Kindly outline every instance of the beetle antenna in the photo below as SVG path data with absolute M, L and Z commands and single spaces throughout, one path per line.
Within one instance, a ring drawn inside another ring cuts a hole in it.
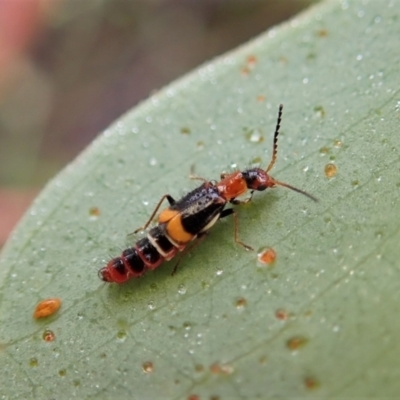
M 273 144 L 273 152 L 271 160 L 266 170 L 267 174 L 273 167 L 277 159 L 277 155 L 278 139 L 279 132 L 282 114 L 283 106 L 283 104 L 279 104 L 279 109 L 277 121 L 274 135 Z
M 310 194 L 302 190 L 290 185 L 283 182 L 278 181 L 274 179 L 272 179 L 273 183 L 277 185 L 285 187 L 297 192 L 306 196 L 312 200 L 316 202 L 318 202 L 318 199 Z

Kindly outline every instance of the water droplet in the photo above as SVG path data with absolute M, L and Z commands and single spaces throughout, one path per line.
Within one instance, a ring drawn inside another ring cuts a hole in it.
M 250 132 L 249 131 L 248 137 L 247 137 L 250 142 L 256 143 L 260 143 L 264 141 L 264 138 L 260 131 L 261 130 L 255 129 Z
M 276 258 L 276 253 L 272 248 L 268 247 L 261 249 L 261 251 L 259 251 L 257 255 L 258 259 L 259 262 L 263 264 L 270 264 L 274 262 Z
M 148 361 L 147 361 L 142 364 L 142 368 L 143 372 L 148 373 L 150 373 L 154 371 L 154 366 L 152 362 Z
M 277 309 L 275 312 L 275 317 L 280 320 L 287 320 L 289 318 L 289 314 L 287 310 L 280 308 L 282 309 Z
M 182 295 L 186 294 L 187 290 L 188 289 L 184 286 L 186 285 L 180 284 L 178 287 L 178 292 L 181 296 Z
M 359 54 L 360 55 L 357 55 L 356 59 L 357 61 L 361 61 L 363 59 L 363 55 Z
M 121 342 L 125 341 L 125 340 L 127 336 L 127 332 L 124 330 L 119 330 L 117 333 L 117 339 Z
M 262 103 L 266 100 L 266 97 L 263 95 L 258 95 L 256 99 L 257 99 L 257 102 Z
M 338 148 L 342 147 L 343 143 L 341 140 L 337 139 L 335 140 L 334 141 L 334 146 Z
M 249 75 L 250 71 L 251 70 L 247 67 L 242 67 L 240 70 L 240 72 L 241 76 L 246 77 Z
M 66 376 L 66 369 L 60 369 L 58 373 L 60 377 L 62 377 Z
M 96 220 L 100 215 L 100 209 L 98 207 L 92 206 L 91 208 L 90 206 L 89 212 L 90 220 Z
M 53 331 L 49 330 L 45 330 L 42 335 L 43 340 L 48 341 L 46 342 L 51 342 L 55 339 L 55 335 Z
M 61 304 L 61 300 L 58 298 L 50 298 L 41 301 L 37 305 L 34 312 L 33 317 L 37 319 L 47 317 L 53 314 L 60 308 Z
M 234 367 L 228 364 L 221 364 L 215 363 L 210 366 L 210 371 L 214 374 L 218 374 L 229 375 L 233 373 L 234 371 Z
M 247 66 L 252 69 L 253 68 L 254 68 L 257 62 L 257 57 L 253 55 L 249 55 L 246 60 Z
M 299 349 L 303 347 L 308 343 L 308 339 L 303 336 L 296 336 L 287 340 L 286 345 L 289 350 L 294 351 Z
M 331 178 L 335 176 L 337 172 L 337 168 L 335 164 L 330 163 L 325 165 L 325 170 L 324 168 L 325 175 L 326 177 Z
M 30 368 L 31 367 L 37 367 L 38 365 L 38 360 L 35 358 L 31 358 L 29 361 Z
M 327 147 L 324 147 L 320 148 L 320 152 L 323 156 L 324 155 L 329 153 L 329 148 Z
M 149 161 L 149 165 L 152 166 L 156 166 L 158 162 L 156 158 L 154 157 L 152 157 Z
M 325 109 L 321 106 L 316 106 L 315 108 L 314 106 L 314 111 L 317 117 L 321 118 L 325 117 Z
M 153 301 L 149 301 L 148 303 L 148 307 L 150 310 L 154 310 L 155 309 L 155 305 Z
M 306 377 L 304 380 L 304 384 L 307 389 L 312 390 L 317 389 L 320 385 L 319 381 L 313 377 Z
M 189 135 L 191 132 L 189 128 L 187 127 L 183 127 L 180 129 L 180 133 L 184 135 Z
M 216 272 L 217 277 L 218 276 L 221 276 L 223 274 L 223 270 L 222 269 L 218 269 Z
M 236 308 L 239 310 L 243 310 L 247 305 L 247 300 L 245 298 L 241 297 L 237 299 L 235 305 L 236 303 Z

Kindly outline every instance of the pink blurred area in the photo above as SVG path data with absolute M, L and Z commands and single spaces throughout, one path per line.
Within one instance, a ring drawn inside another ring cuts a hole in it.
M 115 119 L 154 91 L 211 58 L 231 49 L 255 36 L 269 27 L 288 18 L 309 4 L 311 0 L 231 0 L 134 0 L 75 1 L 71 0 L 0 0 L 0 202 L 2 215 L 7 214 L 7 223 L 3 219 L 0 226 L 0 246 L 37 190 Z

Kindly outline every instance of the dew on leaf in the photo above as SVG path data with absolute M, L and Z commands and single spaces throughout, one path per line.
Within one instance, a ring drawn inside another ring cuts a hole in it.
M 288 311 L 282 308 L 275 310 L 275 317 L 280 320 L 287 320 L 289 318 L 289 314 Z
M 33 316 L 35 319 L 44 318 L 49 316 L 55 313 L 60 308 L 61 304 L 61 300 L 58 298 L 47 298 L 49 299 L 45 299 L 38 303 L 35 309 Z
M 266 100 L 266 97 L 263 95 L 258 95 L 256 99 L 257 99 L 257 102 L 262 103 Z
M 255 64 L 256 66 L 257 60 L 256 56 L 252 55 L 249 55 L 246 60 L 247 66 L 250 68 L 254 68 Z
M 330 164 L 326 164 L 324 169 L 325 175 L 327 178 L 331 178 L 335 176 L 337 172 L 337 168 L 335 164 L 329 163 Z
M 335 140 L 334 141 L 334 146 L 338 148 L 339 148 L 343 146 L 343 142 L 341 140 L 337 139 Z
M 31 367 L 37 367 L 38 365 L 38 360 L 35 358 L 31 358 L 29 361 L 30 368 Z
M 50 342 L 54 341 L 55 337 L 55 336 L 54 332 L 48 329 L 43 332 L 42 337 L 44 341 Z
M 320 153 L 323 155 L 328 154 L 329 152 L 329 148 L 327 147 L 323 147 L 320 149 Z
M 154 366 L 152 362 L 151 361 L 147 361 L 142 364 L 142 368 L 143 372 L 148 373 L 150 373 L 154 371 Z
M 182 127 L 180 131 L 181 134 L 185 135 L 189 135 L 191 132 L 189 128 L 187 127 Z
M 99 208 L 95 206 L 93 206 L 89 208 L 89 217 L 90 215 L 91 219 L 95 219 L 100 216 L 100 212 L 101 213 Z
M 127 332 L 126 331 L 121 329 L 117 333 L 117 337 L 119 341 L 123 341 L 125 340 L 127 336 Z
M 270 264 L 274 262 L 276 258 L 276 253 L 272 248 L 268 247 L 267 248 L 263 248 L 262 250 L 258 252 L 257 257 L 259 262 L 263 264 Z
M 186 294 L 187 290 L 186 286 L 182 284 L 181 283 L 178 287 L 178 292 L 181 296 L 182 295 Z
M 302 336 L 295 336 L 287 340 L 286 345 L 289 350 L 294 351 L 299 349 L 303 347 L 308 343 L 308 339 L 306 337 Z
M 318 37 L 323 38 L 327 37 L 328 35 L 328 30 L 323 28 L 321 29 L 319 29 L 316 33 Z
M 315 378 L 313 377 L 306 377 L 304 380 L 304 384 L 307 389 L 312 390 L 317 389 L 320 385 L 319 381 Z
M 211 373 L 218 375 L 229 375 L 233 373 L 234 371 L 234 367 L 228 364 L 221 364 L 215 363 L 211 365 L 210 368 Z
M 314 109 L 315 114 L 320 118 L 326 117 L 325 116 L 326 113 L 325 110 L 322 106 L 315 106 Z
M 237 299 L 235 303 L 237 309 L 239 310 L 243 310 L 247 305 L 247 300 L 245 298 L 241 297 Z

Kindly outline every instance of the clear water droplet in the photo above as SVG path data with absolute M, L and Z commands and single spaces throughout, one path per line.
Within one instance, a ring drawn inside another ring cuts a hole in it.
M 186 286 L 182 284 L 181 283 L 178 287 L 178 292 L 181 296 L 182 295 L 186 294 L 187 290 Z

